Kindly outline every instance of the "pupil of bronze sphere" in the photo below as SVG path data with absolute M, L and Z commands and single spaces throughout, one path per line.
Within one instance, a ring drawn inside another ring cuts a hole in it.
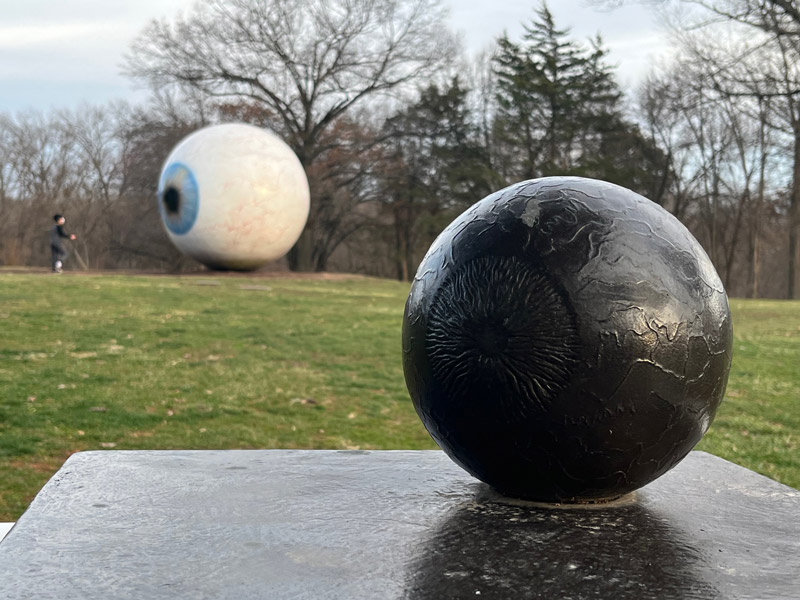
M 488 357 L 496 357 L 502 354 L 504 350 L 508 347 L 508 333 L 501 327 L 489 325 L 485 325 L 476 332 L 475 341 L 478 351 Z
M 579 344 L 573 310 L 551 280 L 544 273 L 514 257 L 489 257 L 475 259 L 456 272 L 443 283 L 432 303 L 426 337 L 426 346 L 434 376 L 452 398 L 463 398 L 472 394 L 490 393 L 494 396 L 519 399 L 523 410 L 545 407 L 552 402 L 569 382 L 577 363 Z

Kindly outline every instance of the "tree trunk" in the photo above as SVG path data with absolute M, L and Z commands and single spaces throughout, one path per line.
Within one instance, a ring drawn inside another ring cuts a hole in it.
M 757 298 L 759 293 L 760 255 L 760 244 L 759 229 L 757 225 L 756 226 L 753 235 L 752 251 L 751 258 L 751 298 Z
M 536 177 L 535 170 L 535 156 L 533 146 L 533 136 L 531 130 L 530 124 L 526 122 L 525 127 L 526 153 L 527 161 L 526 159 L 525 171 L 522 176 L 526 179 L 531 179 Z
M 328 260 L 331 254 L 332 253 L 324 252 L 323 253 L 319 253 L 317 257 L 316 257 L 314 270 L 317 272 L 323 272 L 327 271 Z
M 409 266 L 406 261 L 408 254 L 408 245 L 410 236 L 409 213 L 408 207 L 403 207 L 400 203 L 396 203 L 394 207 L 394 221 L 395 245 L 394 250 L 396 269 L 396 276 L 399 281 L 408 281 L 409 275 Z
M 302 272 L 310 272 L 314 270 L 313 255 L 313 234 L 311 228 L 307 225 L 294 246 L 289 252 L 287 256 L 290 270 Z
M 413 248 L 413 244 L 411 241 L 409 235 L 409 240 L 407 240 L 406 251 L 404 262 L 404 277 L 403 281 L 411 281 L 411 272 L 414 267 Z
M 740 235 L 742 218 L 749 194 L 746 190 L 742 195 L 738 204 L 733 227 L 733 232 L 725 250 L 725 269 L 724 284 L 726 289 L 730 289 L 731 282 L 734 263 Z
M 798 254 L 798 238 L 800 234 L 800 122 L 795 127 L 793 177 L 789 211 L 789 243 L 788 280 L 787 299 L 796 299 L 800 297 L 798 293 L 798 275 L 797 271 L 799 259 Z
M 796 299 L 799 297 L 797 287 L 798 241 L 798 229 L 800 229 L 797 206 L 797 191 L 793 190 L 791 206 L 790 207 L 789 240 L 788 282 L 788 288 L 787 299 Z
M 709 255 L 716 269 L 721 270 L 721 266 L 719 262 L 719 251 L 717 243 L 718 235 L 718 213 L 720 190 L 720 185 L 719 176 L 716 165 L 713 165 L 712 170 L 711 208 L 710 237 L 710 250 Z
M 750 274 L 751 278 L 750 293 L 750 298 L 759 298 L 760 255 L 761 239 L 760 235 L 762 214 L 764 203 L 766 180 L 766 171 L 768 155 L 766 135 L 767 124 L 763 104 L 759 100 L 759 112 L 760 116 L 759 139 L 760 157 L 758 187 L 754 217 L 751 224 L 751 241 Z

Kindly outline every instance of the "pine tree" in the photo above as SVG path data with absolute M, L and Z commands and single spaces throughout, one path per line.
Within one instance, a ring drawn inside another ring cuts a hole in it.
M 519 159 L 507 161 L 518 166 L 515 175 L 527 178 L 551 174 L 567 174 L 578 168 L 603 131 L 619 120 L 621 92 L 605 59 L 606 52 L 599 37 L 587 48 L 569 39 L 569 30 L 558 28 L 547 6 L 543 1 L 531 23 L 526 25 L 522 43 L 514 44 L 505 36 L 498 41 L 499 50 L 495 60 L 495 70 L 498 80 L 498 110 L 496 132 L 507 146 L 507 151 Z
M 398 278 L 406 279 L 412 274 L 424 249 L 454 216 L 491 191 L 487 152 L 478 141 L 478 131 L 470 116 L 467 101 L 467 92 L 455 77 L 447 88 L 440 90 L 438 86 L 431 85 L 422 91 L 416 103 L 400 111 L 386 122 L 384 127 L 386 160 L 383 172 L 385 203 L 392 213 Z

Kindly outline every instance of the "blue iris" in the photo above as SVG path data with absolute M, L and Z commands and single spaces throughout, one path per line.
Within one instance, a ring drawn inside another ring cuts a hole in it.
M 162 174 L 158 188 L 158 204 L 161 217 L 167 228 L 173 233 L 178 235 L 185 234 L 192 228 L 197 218 L 199 210 L 199 195 L 197 182 L 191 170 L 182 163 L 175 162 L 166 167 Z

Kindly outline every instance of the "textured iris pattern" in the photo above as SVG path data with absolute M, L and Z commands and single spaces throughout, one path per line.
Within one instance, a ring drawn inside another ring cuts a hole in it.
M 161 217 L 167 228 L 174 234 L 180 235 L 188 233 L 192 228 L 197 218 L 199 210 L 199 192 L 197 182 L 190 168 L 183 164 L 175 162 L 165 168 L 159 183 L 158 194 L 159 200 L 158 204 Z M 172 195 L 169 199 L 167 193 Z
M 580 348 L 573 312 L 566 299 L 545 274 L 513 257 L 488 256 L 473 260 L 448 278 L 439 289 L 431 307 L 426 334 L 426 347 L 434 376 L 451 398 L 458 398 L 478 389 L 490 391 L 502 398 L 517 398 L 516 407 L 523 409 L 545 409 L 567 384 L 577 364 Z

